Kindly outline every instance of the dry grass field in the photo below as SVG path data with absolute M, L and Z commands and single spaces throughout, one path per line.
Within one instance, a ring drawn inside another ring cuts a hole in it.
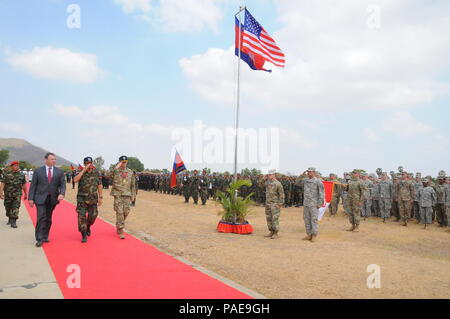
M 271 298 L 450 298 L 450 234 L 435 225 L 426 230 L 414 223 L 405 228 L 393 220 L 383 223 L 374 217 L 362 222 L 359 234 L 345 231 L 350 225 L 342 210 L 333 218 L 327 214 L 320 223 L 318 241 L 314 243 L 301 240 L 305 235 L 301 208 L 282 208 L 280 222 L 280 238 L 275 240 L 264 238 L 267 230 L 263 207 L 255 206 L 249 220 L 254 228 L 254 233 L 250 235 L 222 234 L 216 231 L 219 207 L 211 200 L 204 206 L 184 203 L 183 197 L 150 192 L 139 191 L 137 202 L 126 222 L 126 230 L 137 237 L 143 237 L 143 233 L 149 234 L 151 244 L 168 253 L 180 256 Z M 376 264 L 381 267 L 381 289 L 371 289 L 367 288 L 367 265 Z M 108 190 L 104 190 L 104 204 L 99 210 L 102 219 L 115 223 L 115 216 Z M 68 184 L 67 199 L 75 204 L 75 190 Z

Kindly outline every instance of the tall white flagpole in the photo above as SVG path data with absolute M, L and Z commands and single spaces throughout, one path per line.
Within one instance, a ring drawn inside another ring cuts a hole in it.
M 235 14 L 235 18 L 238 14 L 239 25 L 238 48 L 238 60 L 236 94 L 235 120 L 235 139 L 234 174 L 234 181 L 237 181 L 237 161 L 238 157 L 237 153 L 238 149 L 238 139 L 239 117 L 240 95 L 240 73 L 241 51 L 241 12 L 247 8 L 240 5 L 239 11 Z

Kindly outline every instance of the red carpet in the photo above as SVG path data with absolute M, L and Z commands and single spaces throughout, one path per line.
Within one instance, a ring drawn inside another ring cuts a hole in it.
M 98 218 L 92 228 L 92 234 L 87 243 L 81 243 L 81 237 L 77 227 L 77 217 L 75 206 L 64 200 L 55 210 L 53 214 L 53 222 L 50 234 L 50 243 L 44 243 L 43 247 L 51 267 L 61 290 L 65 298 L 94 298 L 111 299 L 118 298 L 197 299 L 247 299 L 251 297 L 183 263 L 134 237 L 127 234 L 125 240 L 121 240 L 115 232 L 115 227 Z M 81 267 L 81 288 L 69 288 L 65 282 L 72 273 L 67 271 L 67 266 L 75 264 Z M 36 226 L 36 208 L 30 208 L 27 201 L 25 205 Z

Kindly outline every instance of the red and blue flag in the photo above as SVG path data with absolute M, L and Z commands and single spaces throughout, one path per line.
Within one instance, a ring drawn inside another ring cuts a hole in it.
M 182 159 L 178 152 L 178 150 L 175 155 L 175 156 L 172 173 L 171 178 L 171 188 L 177 187 L 176 186 L 177 182 L 176 179 L 176 175 L 186 170 L 186 168 Z
M 241 59 L 247 63 L 252 70 L 261 70 L 271 72 L 271 70 L 267 70 L 263 68 L 266 61 L 269 62 L 278 67 L 285 67 L 285 55 L 277 45 L 275 41 L 265 30 L 249 12 L 246 8 L 245 10 L 244 24 L 240 24 L 239 20 L 235 17 L 235 31 L 236 35 L 235 52 L 236 56 L 240 55 Z

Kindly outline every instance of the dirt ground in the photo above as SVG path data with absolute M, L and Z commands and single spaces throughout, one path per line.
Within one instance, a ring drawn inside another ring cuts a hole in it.
M 223 234 L 215 230 L 220 217 L 216 214 L 220 210 L 214 201 L 208 201 L 206 206 L 185 203 L 181 196 L 167 195 L 151 192 L 139 191 L 137 202 L 126 222 L 126 231 L 142 239 L 142 232 L 151 236 L 151 244 L 166 252 L 189 260 L 270 298 L 450 298 L 450 234 L 435 225 L 426 230 L 414 223 L 405 228 L 393 220 L 382 223 L 380 219 L 372 218 L 361 222 L 359 234 L 345 231 L 350 225 L 341 207 L 338 216 L 332 217 L 327 214 L 320 223 L 318 241 L 314 243 L 301 240 L 305 235 L 301 208 L 282 208 L 280 220 L 280 238 L 275 240 L 265 238 L 267 229 L 263 207 L 255 206 L 249 220 L 255 231 L 250 235 Z M 380 265 L 381 274 L 381 288 L 368 289 L 367 284 L 367 267 L 372 264 Z M 104 204 L 99 210 L 99 216 L 105 220 L 115 223 L 115 214 L 112 208 L 112 199 L 109 195 L 109 190 L 104 190 Z M 68 183 L 67 199 L 75 204 L 75 192 Z

